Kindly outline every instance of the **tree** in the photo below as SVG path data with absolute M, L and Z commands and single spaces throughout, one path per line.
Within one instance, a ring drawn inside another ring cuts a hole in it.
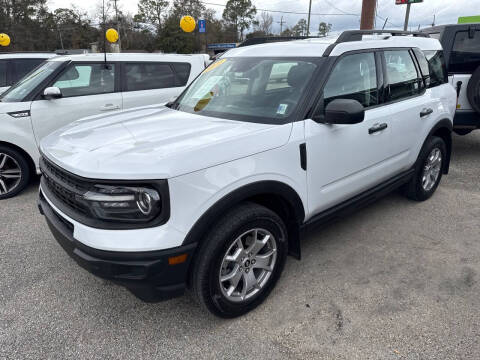
M 294 35 L 293 31 L 289 28 L 287 27 L 286 29 L 282 31 L 280 35 L 285 37 L 289 37 L 294 36 Z
M 255 23 L 255 32 L 262 33 L 266 35 L 270 35 L 272 32 L 273 17 L 267 12 L 263 11 L 260 16 L 261 17 L 258 17 Z
M 331 31 L 332 25 L 333 24 L 322 22 L 319 24 L 318 35 L 323 37 L 327 36 L 330 31 Z
M 168 8 L 169 2 L 165 0 L 140 0 L 138 4 L 138 14 L 133 18 L 137 22 L 141 22 L 153 25 L 156 28 L 157 34 L 161 32 L 162 20 L 167 8 Z
M 304 19 L 300 19 L 296 25 L 292 28 L 292 33 L 293 31 L 294 36 L 306 36 L 307 34 L 307 21 Z
M 256 14 L 256 8 L 252 4 L 251 0 L 228 0 L 222 16 L 225 21 L 227 25 L 231 25 L 233 28 L 237 37 L 236 40 L 238 39 L 238 35 L 240 32 L 240 39 L 243 40 L 243 34 L 245 30 L 249 28 L 253 21 Z

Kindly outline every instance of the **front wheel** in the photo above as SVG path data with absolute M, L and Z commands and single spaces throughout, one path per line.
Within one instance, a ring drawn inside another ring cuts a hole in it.
M 30 179 L 30 169 L 27 160 L 17 151 L 8 147 L 0 146 L 0 200 L 12 197 L 16 195 L 20 192 L 27 186 Z
M 424 201 L 431 197 L 437 188 L 442 177 L 445 167 L 447 156 L 446 146 L 444 140 L 438 137 L 429 137 L 423 147 L 417 160 L 415 168 L 415 173 L 411 181 L 406 186 L 406 194 L 408 198 L 418 201 Z
M 193 292 L 200 304 L 214 314 L 221 317 L 230 318 L 242 315 L 258 306 L 268 295 L 275 285 L 282 272 L 287 257 L 287 231 L 281 218 L 269 209 L 253 203 L 246 203 L 239 206 L 228 213 L 215 225 L 204 241 L 197 255 L 192 274 L 192 282 Z

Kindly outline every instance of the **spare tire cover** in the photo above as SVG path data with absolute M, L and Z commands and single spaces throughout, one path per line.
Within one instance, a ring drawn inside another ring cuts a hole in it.
M 480 114 L 480 65 L 474 72 L 468 84 L 467 91 L 467 96 L 471 106 L 476 112 Z

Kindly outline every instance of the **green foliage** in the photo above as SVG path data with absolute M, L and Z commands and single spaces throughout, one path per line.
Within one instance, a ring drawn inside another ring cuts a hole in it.
M 318 35 L 323 37 L 327 36 L 330 31 L 331 31 L 332 25 L 333 24 L 322 22 L 319 24 Z
M 138 5 L 138 13 L 135 17 L 135 22 L 141 22 L 153 25 L 159 33 L 162 23 L 162 18 L 168 7 L 169 2 L 165 0 L 139 0 Z
M 294 36 L 306 36 L 307 34 L 307 21 L 304 19 L 300 19 L 296 25 L 291 29 Z
M 113 9 L 112 3 L 106 0 L 105 5 L 106 21 L 105 28 L 113 27 L 119 31 L 122 50 L 135 51 L 160 51 L 172 53 L 182 53 L 205 52 L 207 43 L 236 42 L 252 24 L 255 19 L 256 11 L 250 0 L 229 0 L 222 19 L 216 18 L 214 9 L 207 9 L 202 0 L 174 0 L 170 2 L 166 0 L 139 0 L 137 15 L 124 14 L 120 9 Z M 73 5 L 50 11 L 46 5 L 48 0 L 0 0 L 0 31 L 10 35 L 12 42 L 8 48 L 0 49 L 4 51 L 52 51 L 58 49 L 89 49 L 93 43 L 98 43 L 98 50 L 103 51 L 104 31 L 101 0 L 97 0 L 94 16 L 90 17 Z M 200 34 L 196 31 L 192 33 L 185 33 L 179 28 L 180 18 L 185 15 L 191 15 L 197 20 L 206 19 L 207 34 Z M 259 18 L 256 29 L 257 35 L 269 33 L 273 19 L 266 13 Z
M 234 30 L 236 35 L 236 39 L 238 39 L 238 35 L 240 32 L 240 39 L 243 40 L 243 34 L 245 30 L 249 28 L 253 21 L 256 14 L 256 8 L 252 4 L 251 0 L 228 0 L 222 16 L 226 24 L 232 26 Z

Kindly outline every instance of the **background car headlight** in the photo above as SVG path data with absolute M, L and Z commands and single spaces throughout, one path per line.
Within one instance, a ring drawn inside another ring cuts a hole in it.
M 148 222 L 152 220 L 160 214 L 162 210 L 161 196 L 157 190 L 148 187 L 95 185 L 92 189 L 83 195 L 82 201 L 87 202 L 93 214 L 101 220 L 114 221 L 139 222 Z

